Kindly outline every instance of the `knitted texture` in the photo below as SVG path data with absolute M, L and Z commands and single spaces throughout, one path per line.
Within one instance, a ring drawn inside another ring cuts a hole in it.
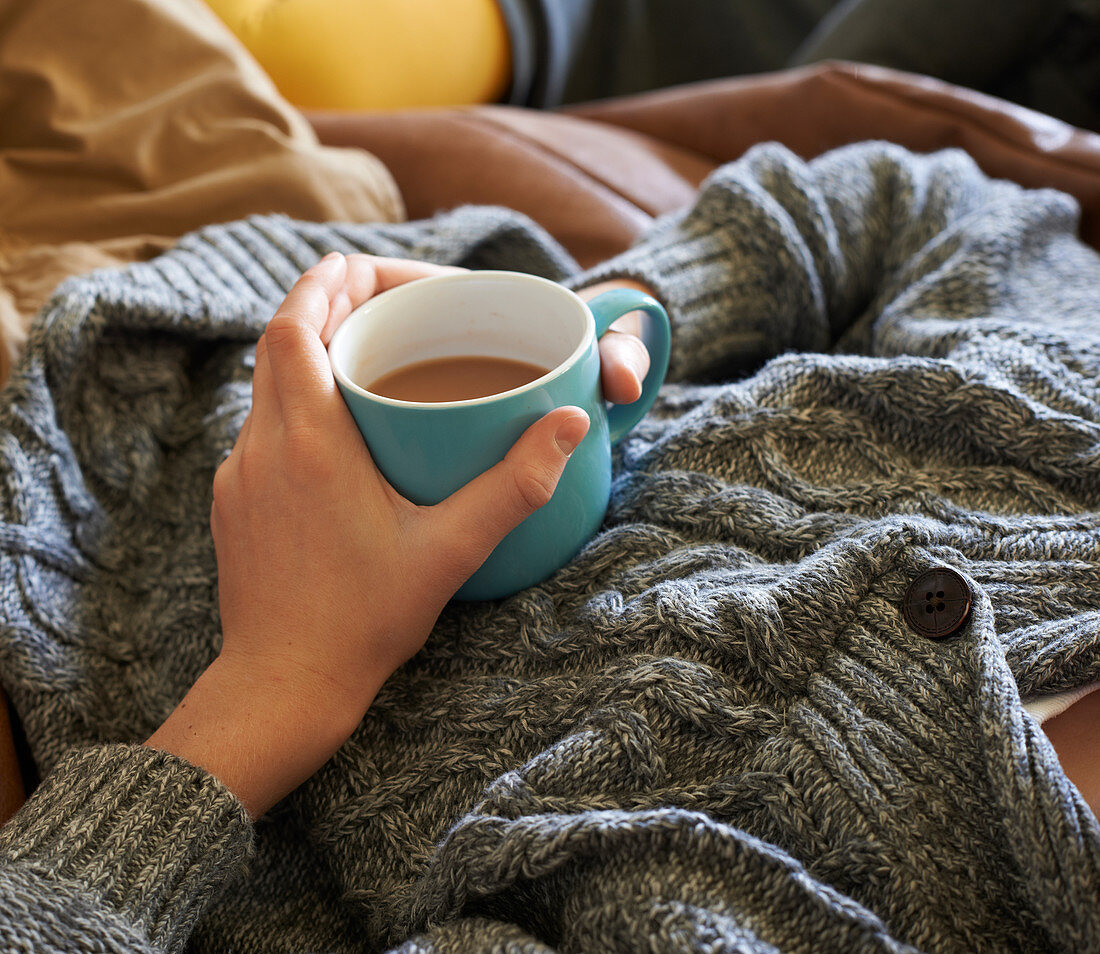
M 694 207 L 659 222 L 637 247 L 586 276 L 527 220 L 500 210 L 464 209 L 429 222 L 394 226 L 318 226 L 267 218 L 206 229 L 156 261 L 67 283 L 41 318 L 1 410 L 0 668 L 41 768 L 71 791 L 123 784 L 130 748 L 108 744 L 146 737 L 218 650 L 214 555 L 207 531 L 211 476 L 247 413 L 253 342 L 296 275 L 331 248 L 530 271 L 575 284 L 623 274 L 648 282 L 668 304 L 674 325 L 672 377 L 650 415 L 616 447 L 611 507 L 600 533 L 552 579 L 503 601 L 448 606 L 424 650 L 389 680 L 354 736 L 320 772 L 257 825 L 248 877 L 234 880 L 241 842 L 214 864 L 167 852 L 178 882 L 209 902 L 189 941 L 192 951 L 644 951 L 835 952 L 1100 951 L 1100 829 L 1020 698 L 1100 680 L 1100 319 L 1100 258 L 1075 240 L 1076 207 L 1066 196 L 987 180 L 961 152 L 917 156 L 869 143 L 804 163 L 777 146 L 760 147 L 707 180 Z M 149 933 L 149 891 L 114 841 L 101 839 L 96 879 L 70 908 L 102 950 L 127 950 L 119 930 L 163 944 L 173 930 Z M 32 937 L 38 913 L 90 869 L 47 860 L 63 840 L 35 839 L 29 825 L 6 836 L 0 887 L 21 892 L 9 935 Z M 972 618 L 956 636 L 937 643 L 912 631 L 900 610 L 910 582 L 938 564 L 957 570 L 973 591 Z M 95 800 L 34 798 L 22 814 L 52 829 L 78 826 Z M 56 763 L 71 745 L 92 747 L 88 762 Z M 194 791 L 196 806 L 214 801 L 214 781 Z
M 249 851 L 252 833 L 245 810 L 232 794 L 204 772 L 175 757 L 143 746 L 77 749 L 38 789 L 33 803 L 0 831 L 0 851 L 9 865 L 0 906 L 0 934 L 10 951 L 30 928 L 31 950 L 86 950 L 87 924 L 120 907 L 127 917 L 104 917 L 103 934 L 120 933 L 117 950 L 144 949 L 147 939 L 168 950 L 180 950 L 215 889 L 242 863 Z M 51 885 L 50 903 L 41 908 L 43 880 Z M 26 909 L 33 913 L 33 923 L 18 915 Z

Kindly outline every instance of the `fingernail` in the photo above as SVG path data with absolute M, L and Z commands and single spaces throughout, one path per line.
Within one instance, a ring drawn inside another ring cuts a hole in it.
M 327 275 L 335 270 L 344 257 L 339 251 L 334 251 L 329 253 L 322 258 L 315 264 L 314 269 L 318 270 Z
M 567 457 L 571 455 L 587 433 L 589 422 L 587 415 L 571 417 L 559 427 L 555 435 L 556 442 L 561 452 Z

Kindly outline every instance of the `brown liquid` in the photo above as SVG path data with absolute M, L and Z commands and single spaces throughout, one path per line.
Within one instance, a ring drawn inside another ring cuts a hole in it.
M 512 359 L 472 355 L 432 359 L 409 364 L 383 375 L 366 387 L 372 393 L 397 400 L 430 403 L 467 400 L 496 394 L 522 386 L 546 374 L 549 369 L 533 364 Z

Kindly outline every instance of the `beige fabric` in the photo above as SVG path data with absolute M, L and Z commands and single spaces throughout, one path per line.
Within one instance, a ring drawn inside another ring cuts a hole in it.
M 62 278 L 97 267 L 151 257 L 190 229 L 255 213 L 278 212 L 308 220 L 397 221 L 405 215 L 397 187 L 385 167 L 368 152 L 322 147 L 306 120 L 284 101 L 251 56 L 200 0 L 9 0 L 0 6 L 0 331 L 0 381 L 6 378 L 30 319 Z

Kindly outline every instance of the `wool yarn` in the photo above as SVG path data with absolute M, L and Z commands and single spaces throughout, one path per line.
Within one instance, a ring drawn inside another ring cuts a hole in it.
M 920 156 L 872 142 L 804 161 L 771 144 L 714 173 L 693 207 L 661 219 L 632 250 L 585 274 L 535 225 L 508 210 L 467 208 L 403 226 L 316 225 L 269 217 L 204 228 L 155 261 L 66 282 L 39 319 L 0 410 L 0 670 L 45 781 L 0 837 L 0 940 L 13 949 L 330 952 L 638 951 L 842 952 L 1100 951 L 1100 828 L 1020 700 L 1100 680 L 1100 258 L 1076 239 L 1077 208 L 1068 196 L 988 179 L 958 150 Z M 534 272 L 575 286 L 618 275 L 647 282 L 667 304 L 674 324 L 671 376 L 652 412 L 616 447 L 611 506 L 601 531 L 553 578 L 503 601 L 448 606 L 424 650 L 390 679 L 356 732 L 325 768 L 253 827 L 221 784 L 183 761 L 140 747 L 219 649 L 215 563 L 207 526 L 211 477 L 247 412 L 254 340 L 298 274 L 333 248 Z M 943 640 L 908 625 L 902 607 L 917 578 L 945 566 L 973 598 L 967 623 Z

